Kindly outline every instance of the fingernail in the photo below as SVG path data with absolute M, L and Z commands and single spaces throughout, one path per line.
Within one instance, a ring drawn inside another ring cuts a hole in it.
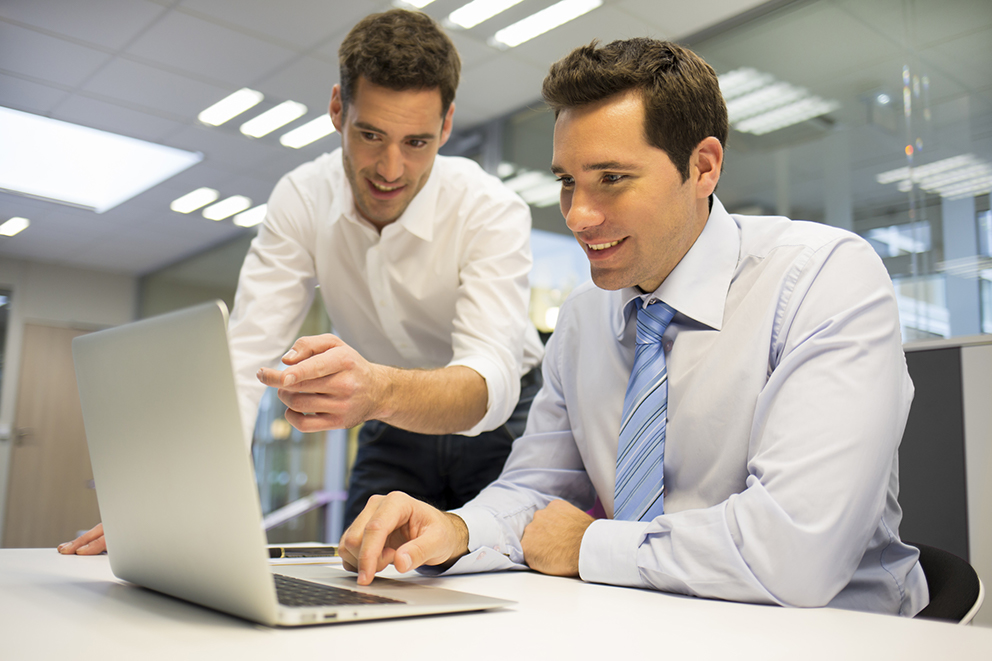
M 367 580 L 367 575 L 364 570 L 360 570 L 358 574 L 358 582 L 361 583 Z
M 296 381 L 296 376 L 292 374 L 288 374 L 284 376 L 283 385 L 285 386 L 289 386 L 293 385 Z
M 287 359 L 291 360 L 296 358 L 297 354 L 297 353 L 294 349 L 290 349 L 283 357 L 283 359 Z

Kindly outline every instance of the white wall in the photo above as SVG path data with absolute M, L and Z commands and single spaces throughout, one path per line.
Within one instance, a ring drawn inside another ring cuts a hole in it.
M 11 296 L 6 343 L 6 361 L 0 392 L 0 536 L 4 526 L 11 445 L 10 437 L 16 408 L 23 330 L 26 323 L 82 328 L 90 330 L 117 325 L 134 320 L 137 308 L 137 278 L 130 276 L 70 268 L 3 257 L 0 261 L 0 289 L 11 290 Z

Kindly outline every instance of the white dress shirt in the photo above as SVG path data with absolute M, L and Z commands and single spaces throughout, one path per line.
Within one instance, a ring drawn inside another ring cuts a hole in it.
M 470 553 L 451 568 L 455 572 L 517 567 L 524 561 L 519 538 L 536 510 L 561 497 L 587 510 L 598 493 L 607 514 L 612 517 L 618 432 L 625 390 L 633 362 L 636 330 L 631 308 L 657 297 L 678 310 L 664 337 L 669 383 L 668 422 L 664 463 L 665 513 L 649 522 L 598 520 L 585 531 L 580 552 L 580 575 L 584 580 L 738 601 L 799 606 L 824 606 L 913 615 L 926 604 L 928 592 L 916 551 L 899 540 L 897 451 L 913 394 L 902 348 L 896 302 L 890 279 L 871 247 L 856 235 L 823 225 L 774 217 L 730 216 L 717 200 L 701 236 L 657 291 L 646 295 L 635 289 L 604 291 L 590 284 L 575 290 L 564 303 L 544 361 L 544 387 L 532 406 L 526 434 L 517 441 L 501 478 L 459 511 L 470 529 Z
M 274 366 L 295 339 L 318 286 L 336 334 L 371 362 L 407 369 L 463 365 L 474 369 L 487 381 L 488 401 L 486 416 L 463 434 L 474 435 L 500 427 L 508 418 L 519 400 L 520 377 L 539 363 L 544 349 L 528 317 L 531 219 L 527 204 L 469 159 L 437 156 L 428 180 L 398 220 L 379 231 L 357 213 L 339 149 L 293 170 L 279 181 L 270 198 L 266 218 L 244 261 L 229 327 L 230 345 L 248 443 L 259 401 L 265 388 L 254 375 L 261 366 Z

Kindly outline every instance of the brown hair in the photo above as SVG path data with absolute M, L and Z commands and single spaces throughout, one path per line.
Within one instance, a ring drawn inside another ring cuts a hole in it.
M 646 38 L 614 41 L 601 49 L 596 41 L 576 49 L 552 65 L 542 87 L 543 98 L 558 116 L 561 110 L 595 102 L 632 89 L 641 90 L 646 110 L 645 135 L 649 143 L 665 151 L 685 181 L 689 175 L 689 159 L 696 146 L 705 138 L 714 136 L 725 146 L 728 132 L 727 111 L 715 71 L 696 54 L 673 43 Z
M 392 10 L 367 16 L 352 28 L 339 49 L 341 96 L 345 108 L 352 101 L 359 76 L 376 85 L 399 91 L 415 89 L 440 89 L 443 118 L 454 99 L 460 73 L 460 58 L 452 42 L 432 18 L 425 14 L 399 9 Z

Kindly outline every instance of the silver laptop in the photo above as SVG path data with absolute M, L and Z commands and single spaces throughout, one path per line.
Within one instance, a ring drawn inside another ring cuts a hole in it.
M 260 505 L 250 454 L 244 443 L 226 333 L 227 308 L 219 301 L 75 338 L 73 352 L 87 439 L 112 571 L 119 578 L 156 591 L 268 625 L 301 625 L 487 609 L 508 605 L 512 602 L 377 577 L 371 586 L 357 586 L 355 575 L 339 568 L 320 565 L 270 567 Z

